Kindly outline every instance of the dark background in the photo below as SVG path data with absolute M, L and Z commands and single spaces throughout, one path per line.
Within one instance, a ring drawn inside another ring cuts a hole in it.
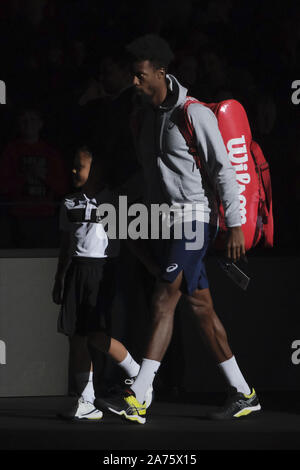
M 53 212 L 47 231 L 42 213 L 36 216 L 40 229 L 34 232 L 50 235 L 29 238 L 26 248 L 58 247 L 57 216 L 59 201 L 70 189 L 68 175 L 75 148 L 79 141 L 82 121 L 88 127 L 98 125 L 97 131 L 99 142 L 109 139 L 101 122 L 94 121 L 106 96 L 101 81 L 101 62 L 115 46 L 122 45 L 145 33 L 158 33 L 169 42 L 176 56 L 171 70 L 188 89 L 192 95 L 203 101 L 212 102 L 228 98 L 238 99 L 246 109 L 254 138 L 260 145 L 271 167 L 275 232 L 274 248 L 269 251 L 260 246 L 249 253 L 254 273 L 254 287 L 244 294 L 231 283 L 220 279 L 215 293 L 217 306 L 227 312 L 224 322 L 230 326 L 234 344 L 240 353 L 242 365 L 249 368 L 253 378 L 263 387 L 280 388 L 281 377 L 286 388 L 296 386 L 296 367 L 290 364 L 291 342 L 299 336 L 298 307 L 295 302 L 298 279 L 299 242 L 299 188 L 300 106 L 292 103 L 292 82 L 300 78 L 300 6 L 298 2 L 264 2 L 256 0 L 247 3 L 231 0 L 207 1 L 171 0 L 136 3 L 123 1 L 69 0 L 1 0 L 0 5 L 1 79 L 6 82 L 7 104 L 0 107 L 0 166 L 3 178 L 6 163 L 4 159 L 8 147 L 18 139 L 17 116 L 21 109 L 35 109 L 41 113 L 43 124 L 41 136 L 59 160 L 60 171 L 64 171 L 65 187 L 52 193 Z M 0 248 L 24 248 L 24 240 L 15 226 L 11 203 L 16 202 L 0 189 L 1 231 Z M 185 318 L 178 321 L 183 321 L 182 331 L 189 331 Z M 249 343 L 257 346 L 257 352 L 249 351 Z M 267 351 L 263 367 L 257 366 Z M 270 372 L 272 366 L 280 371 L 277 375 Z M 233 295 L 237 300 L 232 308 L 231 300 Z M 207 364 L 204 359 L 202 366 L 204 371 Z M 0 188 L 5 186 L 3 179 Z

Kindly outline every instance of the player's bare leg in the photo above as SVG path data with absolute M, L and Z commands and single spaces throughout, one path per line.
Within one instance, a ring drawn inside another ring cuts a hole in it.
M 197 290 L 191 295 L 186 296 L 191 309 L 195 315 L 200 334 L 208 348 L 218 363 L 225 361 L 231 358 L 233 355 L 229 345 L 226 332 L 214 309 L 213 302 L 211 296 L 210 291 L 207 287 L 206 289 Z
M 249 387 L 242 374 L 230 348 L 226 332 L 214 309 L 213 303 L 209 289 L 198 289 L 191 295 L 187 296 L 188 303 L 196 318 L 200 333 L 208 349 L 215 359 L 229 386 L 229 395 L 225 405 L 218 410 L 208 416 L 213 419 L 229 419 L 238 418 L 261 409 L 255 390 Z
M 151 359 L 161 362 L 168 347 L 172 336 L 174 316 L 176 306 L 181 296 L 180 287 L 182 280 L 182 274 L 181 272 L 173 283 L 163 282 L 158 282 L 152 298 L 152 327 L 150 337 L 146 351 L 145 358 Z

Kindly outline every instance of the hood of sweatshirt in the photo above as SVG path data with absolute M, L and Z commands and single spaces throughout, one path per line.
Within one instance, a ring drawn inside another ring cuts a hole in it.
M 178 82 L 178 81 L 173 75 L 167 74 L 166 77 L 168 89 L 168 93 L 167 97 L 163 103 L 158 107 L 163 111 L 169 111 L 178 106 L 184 103 L 188 90 Z

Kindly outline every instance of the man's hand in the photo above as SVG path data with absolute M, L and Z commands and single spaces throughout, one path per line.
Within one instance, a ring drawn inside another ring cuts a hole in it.
M 234 262 L 238 260 L 241 256 L 245 256 L 245 244 L 244 235 L 241 226 L 237 226 L 239 227 L 234 227 L 228 228 L 228 236 L 226 250 L 226 256 Z
M 62 302 L 63 282 L 62 280 L 55 280 L 55 283 L 52 292 L 52 299 L 55 304 L 60 305 Z

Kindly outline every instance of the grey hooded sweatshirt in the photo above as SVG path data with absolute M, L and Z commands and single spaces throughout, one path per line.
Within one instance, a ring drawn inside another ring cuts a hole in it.
M 193 156 L 189 152 L 187 144 L 178 127 L 179 117 L 186 99 L 187 91 L 173 75 L 166 75 L 169 91 L 168 96 L 163 105 L 155 108 L 149 104 L 144 106 L 137 143 L 137 152 L 143 171 L 145 186 L 145 199 L 148 204 L 161 204 L 165 203 L 183 213 L 181 209 L 185 208 L 185 219 L 195 219 L 216 225 L 218 221 L 218 212 L 216 198 L 216 190 L 220 196 L 224 209 L 226 226 L 231 227 L 241 225 L 239 192 L 234 169 L 230 163 L 224 143 L 218 127 L 217 119 L 212 111 L 203 105 L 196 103 L 188 106 L 188 115 L 195 130 L 198 151 L 201 155 L 201 161 L 209 178 L 202 178 L 200 171 L 196 166 Z M 197 214 L 192 208 L 192 204 L 197 204 Z

